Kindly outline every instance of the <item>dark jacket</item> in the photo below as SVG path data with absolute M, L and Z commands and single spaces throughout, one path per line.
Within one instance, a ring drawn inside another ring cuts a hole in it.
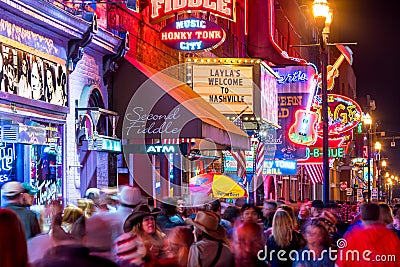
M 22 223 L 26 236 L 27 240 L 41 233 L 40 227 L 37 219 L 35 213 L 29 210 L 25 207 L 17 204 L 11 204 L 6 204 L 5 208 L 7 208 L 15 212 L 19 217 Z
M 119 267 L 119 265 L 105 258 L 89 255 L 89 249 L 83 246 L 75 245 L 64 245 L 50 248 L 42 259 L 37 261 L 32 264 L 33 267 Z
M 306 242 L 302 234 L 296 231 L 293 231 L 292 236 L 292 240 L 288 247 L 283 248 L 279 246 L 278 245 L 275 240 L 273 235 L 269 236 L 268 240 L 267 241 L 267 261 L 269 261 L 271 267 L 291 267 L 293 263 L 294 262 L 290 259 L 289 254 L 291 251 L 297 251 L 303 248 L 306 244 Z M 277 255 L 279 250 L 282 250 L 286 252 L 280 257 L 287 259 L 286 261 L 281 261 L 279 260 Z M 270 251 L 274 250 L 274 252 Z

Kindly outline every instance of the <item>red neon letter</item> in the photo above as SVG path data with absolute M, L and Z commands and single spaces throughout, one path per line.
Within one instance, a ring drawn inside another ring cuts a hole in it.
M 208 8 L 214 10 L 216 10 L 216 3 L 210 3 L 210 0 L 204 0 L 203 6 L 205 7 L 203 8 Z
M 188 0 L 188 7 L 200 7 L 202 3 L 202 0 Z
M 176 10 L 186 7 L 187 3 L 187 0 L 173 0 L 173 9 Z
M 164 3 L 164 0 L 151 0 L 152 6 L 153 7 L 151 11 L 151 17 L 154 18 L 159 16 L 159 10 L 161 7 L 161 3 Z

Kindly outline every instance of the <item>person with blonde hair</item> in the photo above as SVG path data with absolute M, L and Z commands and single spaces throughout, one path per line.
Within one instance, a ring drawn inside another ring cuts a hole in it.
M 70 233 L 73 225 L 78 219 L 84 215 L 84 213 L 82 209 L 72 204 L 68 204 L 64 209 L 63 211 L 62 218 L 62 224 L 61 226 L 65 232 Z
M 185 226 L 176 226 L 170 230 L 168 235 L 169 249 L 169 253 L 170 253 L 169 257 L 176 259 L 179 266 L 187 266 L 189 250 L 194 241 L 194 236 L 191 229 Z
M 280 266 L 278 267 L 292 266 L 293 262 L 289 256 L 289 252 L 293 250 L 300 250 L 305 246 L 306 242 L 302 234 L 295 230 L 295 226 L 291 215 L 286 211 L 280 208 L 278 208 L 273 218 L 272 227 L 272 235 L 268 237 L 267 244 L 267 261 L 269 261 L 271 267 Z M 285 261 L 282 260 L 282 256 L 279 260 L 277 254 L 282 255 L 280 251 L 285 251 L 283 258 L 285 258 Z

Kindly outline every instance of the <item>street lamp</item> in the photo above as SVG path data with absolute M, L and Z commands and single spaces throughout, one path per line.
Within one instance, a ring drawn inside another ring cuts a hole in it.
M 370 138 L 371 130 L 372 120 L 371 116 L 367 113 L 364 118 L 363 120 L 365 125 L 369 125 L 368 129 L 367 130 L 367 158 L 368 156 L 367 165 L 367 189 L 367 201 L 370 202 L 371 194 L 371 172 L 370 168 L 371 168 L 370 164 L 371 158 L 371 145 Z
M 319 44 L 320 48 L 319 51 L 321 67 L 322 93 L 321 91 L 322 99 L 322 113 L 323 135 L 323 201 L 326 205 L 330 199 L 330 190 L 329 167 L 328 148 L 329 150 L 328 133 L 328 126 L 329 118 L 328 120 L 327 83 L 327 44 L 329 32 L 329 28 L 332 18 L 332 13 L 330 10 L 327 0 L 314 0 L 313 5 L 313 13 L 318 31 Z

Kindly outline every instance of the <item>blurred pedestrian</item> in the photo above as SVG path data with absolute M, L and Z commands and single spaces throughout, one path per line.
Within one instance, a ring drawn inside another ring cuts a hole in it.
M 232 227 L 226 231 L 227 237 L 230 240 L 232 236 L 234 228 L 241 223 L 241 212 L 239 208 L 235 206 L 230 206 L 226 208 L 224 214 L 221 216 L 230 223 Z
M 177 208 L 178 212 L 180 215 L 184 220 L 190 217 L 191 216 L 193 216 L 194 212 L 193 208 L 187 206 L 185 200 L 182 198 L 178 198 L 177 201 Z
M 172 198 L 167 198 L 162 201 L 161 206 L 161 212 L 159 216 L 157 218 L 157 225 L 160 227 L 161 231 L 165 232 L 174 227 L 179 226 L 184 226 L 185 222 L 181 215 L 178 212 L 177 206 L 177 202 Z
M 293 220 L 289 213 L 282 209 L 278 208 L 274 215 L 272 229 L 272 235 L 268 237 L 267 244 L 267 259 L 269 262 L 271 267 L 284 267 L 289 266 L 291 267 L 293 262 L 291 258 L 288 256 L 290 251 L 295 250 L 300 250 L 305 246 L 306 242 L 303 236 L 300 232 L 296 231 L 294 225 Z M 278 251 L 284 251 L 286 256 L 282 257 L 278 257 Z M 272 253 L 273 250 L 276 253 Z
M 113 243 L 120 235 L 124 234 L 124 228 L 123 226 L 126 219 L 133 211 L 139 204 L 143 203 L 140 188 L 134 187 L 128 185 L 124 185 L 120 187 L 120 192 L 118 196 L 118 200 L 120 204 L 117 206 L 116 211 L 111 209 L 108 211 L 101 211 L 101 217 L 106 220 L 108 225 L 111 229 Z M 100 205 L 102 205 L 101 200 L 102 202 L 102 198 L 100 195 Z
M 44 257 L 48 250 L 56 246 L 63 245 L 75 244 L 75 240 L 71 234 L 65 232 L 61 226 L 62 222 L 62 216 L 61 212 L 54 214 L 51 220 L 51 225 L 49 229 L 48 233 L 38 235 L 28 240 L 27 244 L 28 248 L 29 262 L 33 263 L 36 261 L 40 260 Z
M 64 208 L 62 216 L 62 225 L 61 225 L 64 231 L 68 233 L 71 233 L 72 228 L 74 224 L 78 219 L 84 215 L 84 211 L 80 208 L 70 203 Z
M 145 261 L 149 262 L 155 259 L 166 258 L 167 256 L 168 244 L 166 236 L 158 227 L 156 223 L 156 217 L 160 212 L 160 210 L 156 208 L 151 210 L 149 206 L 145 204 L 142 204 L 135 208 L 131 215 L 129 215 L 124 224 L 124 234 L 117 239 L 116 242 L 117 257 L 126 256 L 127 252 L 122 252 L 119 246 L 124 244 L 124 240 L 137 239 L 137 242 L 143 242 L 145 249 Z M 134 251 L 136 255 L 136 251 Z
M 40 226 L 35 213 L 31 211 L 26 208 L 27 198 L 27 190 L 23 188 L 20 182 L 14 181 L 5 183 L 2 187 L 2 195 L 7 199 L 7 203 L 4 207 L 14 211 L 19 217 L 22 223 L 27 239 L 29 239 L 36 235 L 41 233 Z
M 211 201 L 209 205 L 210 206 L 210 210 L 216 213 L 220 218 L 220 224 L 224 227 L 226 231 L 229 231 L 233 226 L 231 223 L 222 217 L 221 218 L 222 212 L 222 206 L 220 200 L 216 199 L 212 201 Z
M 86 239 L 87 235 L 86 226 L 86 219 L 84 215 L 74 223 L 70 234 L 66 234 L 72 238 L 68 238 L 69 244 L 60 244 L 51 248 L 47 251 L 42 259 L 32 263 L 33 267 L 71 267 L 69 266 L 78 267 L 120 267 L 115 263 L 107 258 L 91 255 L 90 249 L 86 245 Z
M 182 267 L 186 267 L 188 262 L 188 256 L 190 247 L 194 241 L 194 237 L 192 229 L 186 226 L 179 226 L 172 228 L 168 235 L 169 253 L 170 258 L 176 259 L 178 265 Z
M 274 214 L 277 209 L 277 205 L 276 201 L 272 200 L 266 200 L 263 204 L 263 209 L 262 209 L 264 220 L 264 228 L 265 230 L 272 227 L 272 222 Z
M 291 217 L 294 224 L 295 230 L 299 230 L 298 227 L 297 218 L 295 214 L 295 212 L 293 207 L 287 204 L 282 204 L 279 208 L 284 210 L 288 212 Z
M 243 222 L 250 222 L 261 223 L 261 212 L 259 208 L 251 204 L 244 204 L 241 209 L 242 214 L 242 218 Z
M 323 225 L 314 222 L 307 226 L 304 234 L 307 244 L 303 249 L 299 251 L 297 260 L 293 263 L 293 267 L 317 267 L 321 266 L 326 267 L 335 267 L 335 261 L 330 257 L 329 250 L 332 244 L 331 239 L 328 232 Z
M 394 219 L 392 210 L 388 204 L 384 203 L 379 203 L 379 210 L 380 212 L 379 221 L 384 224 L 387 228 L 395 232 L 395 233 L 400 239 L 400 231 L 395 228 L 394 225 Z
M 313 200 L 311 204 L 311 218 L 314 219 L 318 217 L 322 214 L 324 207 L 324 203 L 320 200 Z
M 310 211 L 307 205 L 303 204 L 300 207 L 298 217 L 298 218 L 299 231 L 304 234 L 306 226 L 310 224 L 311 220 L 310 215 Z
M 232 250 L 234 254 L 235 262 L 235 266 L 238 267 L 246 266 L 259 267 L 268 266 L 267 263 L 258 258 L 259 252 L 264 249 L 265 241 L 263 233 L 263 228 L 259 224 L 252 222 L 244 222 L 236 228 L 233 235 Z
M 194 225 L 195 229 L 195 243 L 192 244 L 189 251 L 188 266 L 209 267 L 209 266 L 220 267 L 226 267 L 233 266 L 234 262 L 234 258 L 230 248 L 229 247 L 226 242 L 226 231 L 220 224 L 218 215 L 211 211 L 199 211 L 194 220 L 190 219 L 186 221 L 189 225 Z
M 25 232 L 22 225 L 21 221 L 16 213 L 11 210 L 7 209 L 0 208 L 0 267 L 29 267 L 26 241 Z
M 375 267 L 379 266 L 392 267 L 398 266 L 398 259 L 400 259 L 400 241 L 394 232 L 386 228 L 379 220 L 380 213 L 378 204 L 374 203 L 362 203 L 360 206 L 362 225 L 354 228 L 344 236 L 346 242 L 346 246 L 344 246 L 339 250 L 338 255 L 348 255 L 352 253 L 352 251 L 358 251 L 360 255 L 355 260 L 354 257 L 338 257 L 336 264 L 339 267 L 345 267 L 349 266 L 356 267 Z M 396 259 L 391 261 L 385 256 L 391 255 Z M 383 255 L 387 260 L 378 261 Z M 366 255 L 365 251 L 369 251 Z
M 95 206 L 95 212 L 99 211 L 100 193 L 100 189 L 96 188 L 88 188 L 85 193 L 85 197 L 88 199 L 92 200 Z

